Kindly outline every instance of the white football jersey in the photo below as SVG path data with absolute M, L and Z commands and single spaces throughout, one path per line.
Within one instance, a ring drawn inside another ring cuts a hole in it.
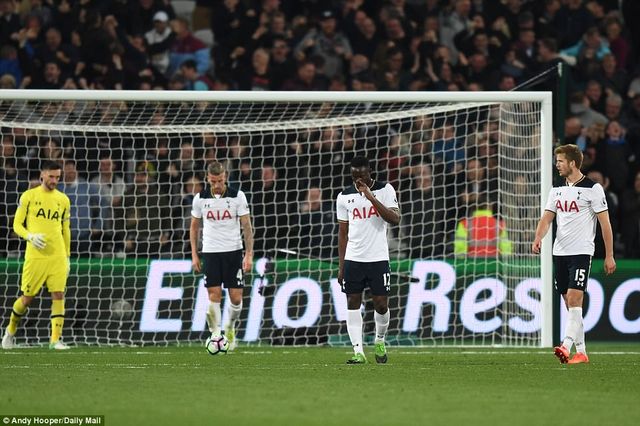
M 243 248 L 241 234 L 240 217 L 249 214 L 248 203 L 245 194 L 241 191 L 227 187 L 226 191 L 220 196 L 212 194 L 208 185 L 203 191 L 194 197 L 191 215 L 203 221 L 202 253 L 219 253 L 239 250 Z
M 349 223 L 348 240 L 345 256 L 345 260 L 364 262 L 389 261 L 389 254 L 387 238 L 387 223 L 378 213 L 370 201 L 356 190 L 355 186 L 351 186 L 342 191 L 337 198 L 337 217 L 338 221 Z M 374 195 L 385 207 L 398 209 L 398 202 L 394 188 L 390 185 L 374 181 L 371 190 Z
M 545 209 L 556 214 L 557 230 L 553 248 L 553 255 L 561 256 L 574 255 L 588 255 L 593 256 L 595 248 L 595 238 L 598 213 L 608 210 L 606 197 L 602 186 L 585 177 L 571 186 L 567 185 L 551 188 Z

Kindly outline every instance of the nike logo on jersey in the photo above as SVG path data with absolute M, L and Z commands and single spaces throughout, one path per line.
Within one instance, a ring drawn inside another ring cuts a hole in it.
M 379 215 L 377 211 L 374 206 L 372 206 L 367 209 L 366 207 L 356 208 L 352 211 L 352 217 L 354 220 L 357 219 L 367 219 L 374 216 L 379 217 Z
M 220 210 L 209 210 L 206 215 L 206 219 L 217 220 L 218 220 L 233 219 L 229 210 L 225 210 L 221 212 Z
M 574 212 L 579 212 L 578 204 L 577 204 L 575 200 L 573 200 L 569 202 L 568 200 L 564 200 L 564 202 L 560 200 L 556 200 L 555 206 L 558 211 L 567 212 L 567 213 Z

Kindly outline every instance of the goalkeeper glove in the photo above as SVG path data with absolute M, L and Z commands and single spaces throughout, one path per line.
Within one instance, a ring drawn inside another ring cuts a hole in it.
M 44 234 L 37 233 L 31 234 L 32 233 L 28 234 L 26 239 L 36 248 L 41 250 L 45 248 L 46 246 L 46 239 L 44 235 Z

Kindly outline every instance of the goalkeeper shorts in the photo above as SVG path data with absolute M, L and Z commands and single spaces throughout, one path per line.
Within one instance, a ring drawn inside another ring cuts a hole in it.
M 50 293 L 55 292 L 64 292 L 66 287 L 66 283 L 68 276 L 68 262 L 66 258 L 62 257 L 52 257 L 48 258 L 43 258 L 29 259 L 25 260 L 23 267 L 21 283 L 21 291 L 26 296 L 36 296 L 45 284 Z

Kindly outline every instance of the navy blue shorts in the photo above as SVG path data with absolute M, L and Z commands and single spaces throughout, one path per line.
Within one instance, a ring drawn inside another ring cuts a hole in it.
M 244 288 L 244 277 L 242 267 L 243 255 L 241 250 L 236 251 L 216 253 L 202 253 L 203 261 L 204 283 L 205 287 L 216 287 L 224 284 L 224 288 Z
M 347 294 L 360 294 L 366 287 L 370 288 L 371 294 L 377 296 L 387 296 L 390 292 L 390 267 L 388 261 L 368 262 L 360 262 L 345 260 L 344 265 L 344 281 L 342 285 L 342 291 Z
M 590 272 L 592 256 L 588 255 L 572 255 L 568 256 L 553 256 L 555 271 L 555 280 L 554 287 L 559 294 L 566 294 L 569 288 L 586 291 Z

